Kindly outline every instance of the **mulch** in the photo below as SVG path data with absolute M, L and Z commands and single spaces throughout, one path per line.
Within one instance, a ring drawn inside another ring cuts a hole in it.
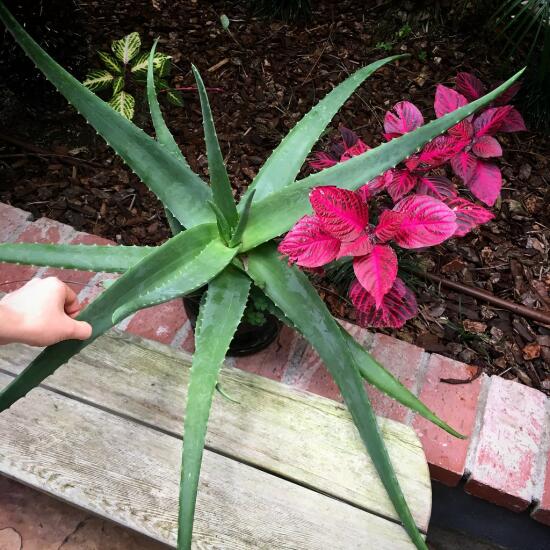
M 105 1 L 80 4 L 77 24 L 86 30 L 86 42 L 80 43 L 79 56 L 84 49 L 88 63 L 76 63 L 76 74 L 82 79 L 86 68 L 98 65 L 94 49 L 108 49 L 111 41 L 131 31 L 139 31 L 147 47 L 160 35 L 159 50 L 174 56 L 173 85 L 193 86 L 190 61 L 197 65 L 208 87 L 223 88 L 210 97 L 220 140 L 236 196 L 248 186 L 271 151 L 304 113 L 356 68 L 392 53 L 411 53 L 410 59 L 380 69 L 341 110 L 320 146 L 326 145 L 341 124 L 354 130 L 372 147 L 382 141 L 381 130 L 384 114 L 395 102 L 406 99 L 417 104 L 429 120 L 433 115 L 433 99 L 436 83 L 451 84 L 458 71 L 473 71 L 491 87 L 511 73 L 494 42 L 472 18 L 446 25 L 432 19 L 393 9 L 393 4 L 352 0 L 315 2 L 313 17 L 308 23 L 291 24 L 253 17 L 245 2 L 170 2 L 163 0 L 124 2 Z M 6 70 L 0 61 L 0 98 L 0 200 L 124 244 L 159 244 L 170 236 L 159 202 L 72 109 L 50 99 L 50 86 L 38 79 L 35 97 L 22 99 L 2 72 Z M 471 234 L 422 253 L 417 259 L 421 267 L 448 279 L 485 289 L 500 297 L 549 312 L 550 190 L 550 140 L 537 132 L 499 136 L 505 154 L 499 162 L 505 181 L 501 199 L 493 209 L 496 219 Z M 471 297 L 419 279 L 414 282 L 421 314 L 399 331 L 385 331 L 427 349 L 479 367 L 483 371 L 516 380 L 550 394 L 550 328 Z M 200 108 L 196 92 L 186 92 L 183 108 L 164 104 L 165 117 L 194 170 L 207 177 Z M 353 313 L 336 284 L 324 280 L 321 291 L 333 314 L 353 320 Z M 137 101 L 136 124 L 152 132 L 143 97 Z M 224 31 L 218 20 L 223 12 L 230 18 L 230 33 Z

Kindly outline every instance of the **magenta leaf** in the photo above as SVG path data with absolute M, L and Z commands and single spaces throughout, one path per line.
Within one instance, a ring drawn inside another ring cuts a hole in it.
M 341 243 L 337 258 L 341 258 L 347 256 L 363 256 L 370 253 L 374 246 L 373 238 L 371 233 L 364 233 L 353 241 Z
M 392 170 L 388 170 L 381 175 L 374 178 L 358 189 L 357 192 L 363 201 L 367 202 L 374 196 L 386 188 L 389 183 L 391 183 L 393 177 Z
M 314 155 L 313 160 L 309 161 L 310 167 L 316 170 L 322 170 L 328 168 L 337 164 L 337 160 L 332 157 L 331 155 L 324 152 L 315 152 Z
M 411 191 L 416 185 L 418 181 L 418 176 L 408 169 L 401 169 L 397 170 L 393 170 L 391 181 L 387 184 L 386 188 L 393 201 L 396 202 Z
M 454 156 L 451 160 L 451 165 L 453 170 L 455 174 L 461 178 L 466 183 L 472 176 L 477 166 L 478 159 L 471 153 L 466 151 L 463 151 Z
M 522 116 L 516 108 L 512 108 L 504 119 L 500 127 L 500 132 L 511 132 L 526 131 L 527 129 L 524 121 Z
M 486 158 L 497 157 L 502 156 L 502 149 L 498 141 L 493 137 L 488 135 L 484 135 L 474 141 L 472 148 L 472 152 L 477 156 L 482 158 Z
M 454 236 L 463 236 L 479 225 L 487 222 L 494 218 L 494 216 L 490 211 L 467 200 L 459 197 L 455 197 L 446 201 L 446 203 L 456 215 L 456 221 L 457 227 Z
M 397 275 L 398 266 L 397 257 L 393 249 L 387 245 L 375 245 L 370 253 L 367 255 L 354 258 L 353 265 L 355 275 L 360 283 L 373 297 L 377 308 L 381 306 L 384 295 L 390 290 Z
M 384 120 L 384 129 L 386 138 L 390 139 L 412 131 L 424 124 L 424 120 L 422 115 L 418 108 L 413 104 L 407 101 L 401 101 L 395 105 L 391 111 L 387 111 Z
M 403 248 L 417 248 L 439 244 L 452 236 L 456 230 L 456 216 L 449 207 L 439 200 L 426 195 L 413 195 L 403 199 L 392 210 L 405 214 L 399 230 L 394 237 L 394 241 Z
M 506 90 L 494 101 L 494 105 L 501 106 L 506 104 L 510 102 L 515 96 L 519 91 L 521 87 L 521 82 L 517 82 L 512 85 Z
M 361 140 L 357 140 L 356 144 L 346 149 L 341 156 L 340 163 L 348 160 L 365 152 L 371 148 Z
M 513 128 L 517 124 L 522 124 L 524 127 L 519 129 L 525 128 L 525 124 L 518 111 L 511 105 L 506 105 L 503 107 L 492 107 L 479 115 L 474 121 L 474 128 L 476 137 L 479 137 L 487 135 L 492 136 L 498 132 L 509 131 L 514 132 L 517 130 L 502 130 L 506 126 L 508 117 L 510 117 L 510 122 L 509 126 Z M 517 119 L 518 115 L 520 120 Z
M 399 229 L 403 220 L 404 214 L 390 210 L 384 210 L 381 214 L 377 225 L 373 233 L 374 236 L 378 242 L 383 243 L 392 239 Z
M 461 94 L 452 89 L 440 84 L 437 86 L 436 91 L 434 107 L 437 117 L 439 118 L 461 107 L 465 106 L 468 102 L 466 98 Z
M 417 194 L 424 195 L 428 195 L 440 200 L 451 198 L 457 196 L 457 192 L 455 187 L 449 179 L 443 176 L 431 175 L 430 176 L 420 177 L 416 190 Z
M 404 325 L 406 321 L 416 316 L 418 311 L 416 299 L 413 292 L 407 287 L 400 278 L 396 278 L 391 289 L 384 296 L 381 304 L 378 308 L 373 297 L 356 279 L 352 284 L 349 292 L 350 298 L 357 311 L 357 321 L 361 326 L 379 328 L 400 328 Z
M 288 257 L 290 263 L 296 263 L 302 267 L 313 268 L 322 266 L 332 261 L 336 258 L 341 243 L 335 238 L 325 233 L 318 218 L 314 216 L 304 216 L 297 222 L 280 243 L 278 249 L 280 253 Z
M 471 120 L 465 119 L 449 129 L 448 133 L 459 141 L 465 144 L 469 143 L 473 139 L 474 133 L 474 129 Z
M 475 197 L 489 206 L 493 205 L 498 197 L 502 186 L 502 178 L 500 170 L 496 165 L 486 161 L 476 159 L 475 167 L 469 178 L 464 181 L 466 185 Z
M 358 193 L 333 186 L 315 187 L 310 194 L 310 201 L 313 208 L 318 217 L 325 232 L 341 241 L 352 241 L 359 237 L 368 224 L 368 208 Z
M 475 100 L 484 95 L 486 89 L 483 83 L 476 77 L 473 74 L 465 72 L 461 72 L 457 74 L 456 81 L 456 89 L 470 102 Z
M 452 136 L 446 135 L 442 135 L 437 137 L 426 145 L 420 153 L 411 157 L 404 162 L 409 170 L 427 170 L 441 165 L 445 163 L 465 147 L 466 143 L 459 140 Z

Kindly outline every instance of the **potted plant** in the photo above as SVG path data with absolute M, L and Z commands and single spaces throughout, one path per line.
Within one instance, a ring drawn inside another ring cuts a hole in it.
M 237 206 L 234 201 L 203 83 L 198 71 L 193 67 L 201 102 L 210 179 L 210 186 L 193 173 L 162 118 L 154 88 L 153 62 L 156 43 L 149 56 L 147 87 L 149 105 L 156 133 L 156 140 L 148 136 L 77 81 L 41 49 L 0 2 L 0 18 L 36 65 L 165 205 L 172 219 L 175 235 L 160 247 L 119 247 L 22 244 L 0 244 L 0 261 L 16 262 L 84 270 L 124 273 L 78 316 L 93 326 L 93 336 L 87 341 L 65 341 L 45 349 L 11 384 L 0 393 L 0 412 L 9 407 L 96 338 L 137 310 L 190 294 L 207 284 L 207 291 L 200 303 L 184 427 L 185 437 L 180 494 L 178 549 L 191 547 L 193 518 L 207 423 L 217 375 L 251 294 L 260 295 L 270 312 L 305 336 L 318 352 L 334 378 L 363 441 L 409 536 L 418 548 L 427 548 L 417 529 L 395 475 L 364 386 L 365 380 L 457 437 L 463 437 L 441 420 L 376 361 L 334 320 L 305 274 L 281 257 L 273 240 L 291 229 L 296 222 L 311 213 L 310 190 L 317 216 L 323 208 L 340 242 L 349 244 L 364 234 L 348 230 L 347 221 L 362 222 L 344 206 L 355 197 L 354 190 L 416 153 L 426 144 L 495 99 L 519 77 L 521 72 L 488 94 L 406 134 L 299 181 L 294 181 L 307 155 L 336 112 L 362 82 L 378 68 L 403 56 L 388 57 L 357 71 L 326 96 L 294 128 L 271 155 Z M 453 227 L 453 211 L 443 203 L 430 201 L 436 212 L 433 217 L 427 210 L 406 213 L 405 219 L 426 231 L 429 225 L 441 223 L 441 212 L 447 223 L 446 235 Z M 377 226 L 377 238 L 381 238 L 382 215 Z M 407 297 L 400 290 L 393 298 Z M 346 188 L 344 203 L 338 199 Z M 382 304 L 377 296 L 375 306 Z

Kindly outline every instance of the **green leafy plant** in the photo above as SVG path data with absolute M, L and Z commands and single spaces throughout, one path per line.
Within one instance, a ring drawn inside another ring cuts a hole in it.
M 98 50 L 98 55 L 105 68 L 91 71 L 82 83 L 90 90 L 96 92 L 103 91 L 110 88 L 112 93 L 109 103 L 113 109 L 129 120 L 133 119 L 135 110 L 135 97 L 127 90 L 140 85 L 146 85 L 149 56 L 148 52 L 141 52 L 141 38 L 137 32 L 133 32 L 111 43 L 112 53 Z M 165 91 L 168 101 L 179 106 L 183 104 L 181 94 L 176 90 L 171 89 L 166 79 L 169 75 L 171 69 L 170 56 L 164 53 L 156 52 L 153 59 L 153 75 L 156 89 Z
M 506 40 L 506 46 L 509 53 L 523 54 L 528 67 L 525 90 L 521 95 L 521 101 L 532 125 L 546 130 L 550 129 L 550 0 L 506 0 L 495 5 L 495 10 L 490 20 L 490 27 Z
M 418 548 L 426 548 L 400 488 L 364 386 L 365 380 L 458 438 L 462 437 L 429 409 L 365 351 L 332 317 L 305 274 L 280 259 L 274 239 L 289 230 L 300 216 L 310 213 L 309 192 L 314 186 L 335 185 L 355 189 L 419 150 L 422 146 L 496 98 L 520 76 L 520 72 L 491 93 L 428 124 L 337 165 L 295 182 L 304 160 L 337 111 L 373 71 L 403 56 L 387 57 L 358 70 L 328 94 L 293 129 L 270 156 L 237 206 L 234 201 L 204 86 L 197 69 L 193 68 L 202 107 L 210 186 L 192 171 L 162 118 L 156 95 L 153 68 L 156 44 L 150 52 L 147 74 L 148 102 L 157 137 L 152 139 L 76 80 L 39 47 L 0 2 L 0 18 L 36 65 L 165 205 L 173 220 L 174 236 L 160 247 L 111 247 L 76 245 L 0 244 L 0 261 L 95 271 L 119 272 L 123 274 L 78 316 L 92 325 L 93 335 L 88 341 L 65 341 L 44 349 L 0 395 L 0 412 L 8 408 L 103 333 L 135 311 L 188 294 L 205 285 L 209 287 L 202 301 L 195 334 L 197 348 L 193 357 L 184 425 L 185 439 L 180 490 L 178 549 L 190 549 L 194 511 L 209 412 L 219 370 L 229 345 L 244 313 L 251 289 L 262 294 L 269 311 L 307 338 L 323 359 L 338 386 L 366 448 L 409 536 Z

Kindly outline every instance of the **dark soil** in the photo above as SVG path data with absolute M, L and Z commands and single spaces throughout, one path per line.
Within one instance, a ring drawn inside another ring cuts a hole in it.
M 174 56 L 173 85 L 191 86 L 190 61 L 197 65 L 207 85 L 224 89 L 210 95 L 216 126 L 236 195 L 249 185 L 264 160 L 297 120 L 338 83 L 357 68 L 390 53 L 411 52 L 410 59 L 384 68 L 371 77 L 334 119 L 333 134 L 340 123 L 356 131 L 370 146 L 380 143 L 383 113 L 399 100 L 407 99 L 418 105 L 429 120 L 433 115 L 433 97 L 436 83 L 450 84 L 458 71 L 471 71 L 493 86 L 513 71 L 502 63 L 499 44 L 479 27 L 479 16 L 442 22 L 429 11 L 414 15 L 392 9 L 392 3 L 367 3 L 357 0 L 315 2 L 312 19 L 308 24 L 286 24 L 253 17 L 244 2 L 170 2 L 163 0 L 124 2 L 105 1 L 80 3 L 74 24 L 88 33 L 75 45 L 75 37 L 67 37 L 66 52 L 86 50 L 88 62 L 77 64 L 77 76 L 82 77 L 86 68 L 98 65 L 94 49 L 108 49 L 111 41 L 133 31 L 139 31 L 147 48 L 160 35 L 159 49 Z M 23 97 L 10 81 L 7 64 L 0 62 L 0 111 L 0 200 L 31 211 L 36 216 L 47 216 L 124 244 L 159 244 L 170 235 L 159 203 L 73 110 L 50 99 L 50 85 L 36 80 L 37 93 Z M 549 312 L 550 270 L 548 260 L 550 245 L 550 141 L 537 133 L 502 136 L 504 155 L 500 162 L 505 181 L 502 197 L 493 210 L 497 219 L 469 235 L 425 252 L 417 258 L 424 267 L 446 278 L 488 290 L 500 297 Z M 416 280 L 421 314 L 394 335 L 421 346 L 550 393 L 550 328 L 464 295 Z M 165 117 L 194 170 L 207 176 L 199 102 L 194 92 L 185 92 L 185 107 L 165 106 Z M 332 293 L 342 291 L 326 280 L 321 291 L 335 315 L 354 318 L 346 300 Z M 137 103 L 136 123 L 151 132 L 143 97 Z M 229 18 L 231 35 L 223 30 L 218 19 L 224 12 Z

